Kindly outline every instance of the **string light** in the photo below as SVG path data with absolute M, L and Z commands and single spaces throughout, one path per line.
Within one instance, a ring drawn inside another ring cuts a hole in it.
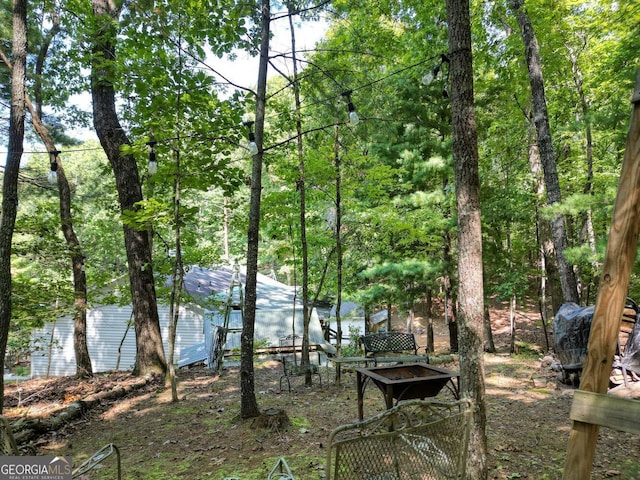
M 342 96 L 346 98 L 349 115 L 349 120 L 352 125 L 355 126 L 359 123 L 360 119 L 355 109 L 355 107 L 351 99 L 352 90 L 346 90 L 341 93 Z
M 146 144 L 149 148 L 148 172 L 151 176 L 157 172 L 157 163 L 156 154 L 154 149 L 156 144 L 158 143 L 153 134 L 152 134 L 149 140 Z
M 440 58 L 440 62 L 431 70 L 424 75 L 422 79 L 422 84 L 426 86 L 431 85 L 438 75 L 444 63 L 449 63 L 449 57 L 445 54 L 441 54 Z M 443 90 L 443 97 L 448 99 L 448 94 L 445 87 Z
M 349 90 L 349 95 L 356 91 L 369 88 L 390 78 L 434 60 L 434 57 L 430 57 L 401 68 L 379 78 L 358 86 L 352 90 Z M 71 149 L 58 152 L 60 153 L 68 153 L 92 151 L 102 151 L 103 147 L 96 147 L 94 148 L 89 148 Z M 316 101 L 310 104 L 305 105 L 305 108 L 330 102 L 337 97 L 334 95 L 321 100 Z M 352 108 L 354 109 L 349 111 L 350 115 L 350 119 L 355 118 L 359 121 L 358 115 L 351 101 L 351 106 L 347 105 L 349 109 Z M 218 129 L 214 131 L 208 132 L 207 136 L 212 133 L 227 132 L 234 127 L 227 126 Z M 442 65 L 443 62 L 448 63 L 449 59 L 446 55 L 441 54 L 441 61 L 438 66 Z M 198 134 L 183 136 L 183 138 L 194 138 L 201 137 L 204 135 L 200 133 Z M 25 151 L 22 153 L 40 154 L 49 153 L 40 151 Z M 152 135 L 153 145 L 161 142 L 155 141 Z M 161 140 L 163 142 L 171 140 L 171 138 L 166 138 Z M 0 153 L 10 153 L 5 151 Z M 253 135 L 254 140 L 255 142 L 255 135 Z M 151 145 L 148 144 L 151 150 Z M 150 158 L 152 156 L 150 151 Z M 354 115 L 351 115 L 352 111 Z M 155 157 L 155 151 L 153 156 Z
M 257 155 L 259 150 L 257 145 L 255 141 L 255 134 L 252 128 L 255 121 L 244 121 L 243 123 L 248 129 L 248 141 L 249 139 L 248 147 L 251 155 Z
M 49 183 L 53 184 L 57 184 L 58 175 L 57 174 L 58 165 L 57 160 L 58 156 L 61 152 L 58 150 L 53 150 L 49 152 L 50 158 L 50 171 L 48 175 L 48 179 Z

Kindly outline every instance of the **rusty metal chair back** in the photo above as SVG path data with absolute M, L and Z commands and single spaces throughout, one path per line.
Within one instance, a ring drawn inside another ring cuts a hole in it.
M 423 480 L 464 479 L 466 475 L 466 464 L 472 421 L 472 402 L 464 399 L 453 403 L 424 400 L 405 401 L 380 414 L 363 421 L 338 427 L 330 434 L 326 468 L 326 480 Z
M 13 434 L 11 426 L 7 418 L 3 416 L 0 416 L 0 456 L 15 456 L 19 455 L 17 444 Z

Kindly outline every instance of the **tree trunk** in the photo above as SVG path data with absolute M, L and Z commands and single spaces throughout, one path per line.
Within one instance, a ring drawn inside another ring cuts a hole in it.
M 587 176 L 583 191 L 585 195 L 593 196 L 593 136 L 589 109 L 590 106 L 585 93 L 583 83 L 583 76 L 578 61 L 578 55 L 571 47 L 567 47 L 570 53 L 574 82 L 577 91 L 580 99 L 582 118 L 584 125 L 586 143 L 585 148 L 587 168 Z M 584 304 L 589 304 L 591 291 L 596 292 L 598 284 L 598 279 L 597 275 L 600 270 L 600 263 L 597 259 L 597 255 L 595 235 L 593 224 L 591 206 L 583 214 L 583 236 L 587 243 L 594 259 L 591 264 L 591 269 L 588 280 L 582 289 L 581 295 Z
M 4 172 L 2 196 L 2 208 L 0 214 L 0 373 L 4 372 L 4 361 L 11 318 L 11 295 L 12 291 L 11 272 L 11 250 L 18 203 L 18 176 L 20 163 L 24 149 L 23 145 L 25 128 L 25 90 L 27 47 L 27 6 L 25 0 L 13 0 L 13 69 L 11 79 L 11 103 L 9 127 L 9 136 L 7 160 Z M 3 375 L 0 379 L 0 415 L 3 411 L 4 399 L 4 383 Z
M 175 361 L 174 357 L 175 353 L 176 339 L 179 316 L 184 280 L 184 267 L 182 255 L 181 232 L 180 190 L 181 186 L 181 174 L 180 151 L 174 150 L 175 168 L 174 193 L 174 212 L 175 258 L 172 275 L 172 284 L 170 304 L 169 323 L 169 355 L 168 370 L 173 403 L 178 401 L 177 384 L 177 380 L 175 370 Z M 179 140 L 179 134 L 175 137 Z
M 42 140 L 49 152 L 53 152 L 51 162 L 57 162 L 57 183 L 59 194 L 61 226 L 71 257 L 74 292 L 74 349 L 76 360 L 76 378 L 82 378 L 91 377 L 93 374 L 90 356 L 88 349 L 86 330 L 87 298 L 87 282 L 84 263 L 84 257 L 79 240 L 74 230 L 71 212 L 71 190 L 62 164 L 56 152 L 56 148 L 52 136 L 27 98 L 27 103 L 34 128 Z
M 70 252 L 72 267 L 74 291 L 74 348 L 76 359 L 76 378 L 83 378 L 93 376 L 92 366 L 87 343 L 86 321 L 87 309 L 87 282 L 84 263 L 84 256 L 77 236 L 73 227 L 71 212 L 71 193 L 68 180 L 56 154 L 57 170 L 57 178 L 60 202 L 60 210 L 62 230 Z
M 444 234 L 443 251 L 443 260 L 445 267 L 445 274 L 443 278 L 445 296 L 444 301 L 444 316 L 449 332 L 450 353 L 454 353 L 458 352 L 458 330 L 456 322 L 456 315 L 455 298 L 452 279 L 448 272 L 453 271 L 451 253 L 451 237 L 448 231 Z
M 115 70 L 115 45 L 117 33 L 114 26 L 120 12 L 108 0 L 91 0 L 97 27 L 93 37 L 91 81 L 94 126 L 101 144 L 111 164 L 115 176 L 121 211 L 136 211 L 137 203 L 143 200 L 141 185 L 135 157 L 129 154 L 122 154 L 122 147 L 131 145 L 120 123 L 116 112 L 114 80 Z M 161 336 L 153 274 L 150 237 L 147 230 L 138 230 L 128 225 L 123 225 L 136 334 L 136 361 L 132 375 L 144 375 L 152 373 L 166 374 L 167 366 Z
M 554 245 L 551 239 L 550 224 L 541 218 L 539 213 L 541 206 L 545 203 L 544 198 L 544 192 L 545 188 L 539 151 L 538 147 L 532 138 L 528 152 L 528 157 L 531 170 L 536 180 L 536 224 L 537 228 L 536 232 L 540 255 L 540 268 L 541 282 L 545 282 L 545 288 L 541 290 L 541 295 L 547 295 L 547 290 L 551 297 L 552 311 L 555 312 L 559 309 L 563 302 L 563 297 L 558 272 Z M 533 123 L 531 126 L 530 134 L 533 138 Z M 531 115 L 526 115 L 529 119 Z M 544 298 L 544 303 L 546 303 L 546 298 Z
M 59 191 L 61 224 L 62 231 L 69 249 L 71 259 L 74 290 L 74 348 L 76 360 L 76 378 L 82 378 L 89 377 L 93 375 L 91 362 L 87 344 L 86 333 L 87 287 L 84 265 L 84 256 L 80 247 L 80 243 L 74 230 L 71 214 L 71 191 L 64 170 L 57 154 L 55 143 L 48 129 L 43 123 L 38 108 L 34 106 L 25 94 L 25 104 L 31 116 L 31 122 L 34 129 L 45 145 L 51 156 L 50 161 L 57 164 L 57 183 Z M 13 66 L 8 58 L 0 50 L 0 57 L 11 71 Z
M 484 310 L 484 320 L 485 342 L 485 351 L 489 353 L 496 353 L 496 349 L 493 337 L 491 321 L 489 308 L 485 303 Z
M 258 153 L 253 156 L 248 234 L 247 243 L 247 266 L 245 292 L 245 309 L 241 341 L 241 418 L 247 418 L 256 417 L 260 415 L 255 394 L 255 377 L 253 361 L 253 352 L 257 294 L 256 290 L 257 282 L 260 213 L 261 204 L 263 140 L 266 100 L 266 91 L 270 29 L 270 0 L 262 0 L 261 9 L 261 37 L 259 69 L 256 98 L 255 140 L 258 147 Z
M 516 331 L 515 308 L 515 302 L 516 298 L 514 294 L 510 300 L 509 318 L 510 322 L 510 354 L 518 353 L 516 350 Z
M 482 252 L 482 239 L 479 197 L 478 151 L 474 104 L 470 14 L 469 1 L 446 0 L 447 11 L 451 90 L 452 146 L 455 172 L 458 224 L 458 239 L 459 303 L 458 314 L 461 396 L 472 399 L 475 405 L 473 428 L 471 433 L 467 466 L 467 479 L 486 479 L 488 474 L 487 461 L 486 413 L 483 353 L 484 306 Z
M 335 200 L 336 204 L 335 244 L 337 261 L 336 266 L 337 283 L 336 300 L 336 345 L 338 356 L 341 356 L 342 332 L 341 318 L 342 288 L 342 284 L 343 252 L 342 247 L 341 224 L 342 219 L 341 212 L 341 161 L 339 153 L 339 146 L 338 125 L 334 125 L 334 157 L 335 175 L 336 195 Z M 341 368 L 336 368 L 336 382 L 340 385 L 341 377 Z
M 300 111 L 301 106 L 296 47 L 293 17 L 295 9 L 291 2 L 287 2 L 289 24 L 291 40 L 291 51 L 293 66 L 293 75 L 292 84 L 294 91 L 296 110 L 296 129 L 299 176 L 297 186 L 300 197 L 300 224 L 302 267 L 302 281 L 303 325 L 302 350 L 301 366 L 305 373 L 305 385 L 312 386 L 312 374 L 310 366 L 309 352 L 310 344 L 309 335 L 310 313 L 308 282 L 309 284 L 308 263 L 308 248 L 306 236 L 306 218 L 305 163 L 303 153 L 302 125 Z
M 433 297 L 431 288 L 428 288 L 426 294 L 426 298 L 425 313 L 427 329 L 427 353 L 434 353 L 435 351 L 434 339 L 433 318 Z
M 534 30 L 527 13 L 523 8 L 524 0 L 510 0 L 510 5 L 516 15 L 521 31 L 529 73 L 534 113 L 534 121 L 537 133 L 539 150 L 544 172 L 544 178 L 549 206 L 562 200 L 556 166 L 556 160 L 551 137 L 539 50 Z M 567 248 L 567 236 L 564 216 L 559 214 L 551 221 L 551 232 L 554 245 L 560 281 L 564 302 L 572 302 L 579 303 L 578 290 L 574 272 L 564 256 L 564 252 Z

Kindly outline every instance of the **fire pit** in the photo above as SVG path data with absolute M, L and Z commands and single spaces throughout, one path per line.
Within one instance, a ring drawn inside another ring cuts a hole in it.
M 368 368 L 356 368 L 357 380 L 358 413 L 359 419 L 363 420 L 363 404 L 364 392 L 369 381 L 373 381 L 383 394 L 387 409 L 392 408 L 394 399 L 398 402 L 402 400 L 431 397 L 435 396 L 446 386 L 457 399 L 459 395 L 458 384 L 459 374 L 426 364 L 413 363 L 399 365 Z

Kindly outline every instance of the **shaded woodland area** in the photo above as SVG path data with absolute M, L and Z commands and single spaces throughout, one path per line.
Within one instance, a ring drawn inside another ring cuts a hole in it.
M 240 371 L 240 417 L 259 417 L 262 407 L 255 383 L 254 322 L 258 271 L 298 288 L 303 311 L 302 356 L 306 387 L 311 387 L 308 329 L 311 308 L 321 303 L 337 306 L 348 300 L 363 306 L 366 316 L 384 309 L 393 312 L 394 330 L 412 329 L 416 305 L 440 305 L 450 352 L 459 353 L 463 395 L 476 401 L 469 478 L 486 478 L 488 453 L 483 365 L 491 334 L 483 306 L 496 302 L 509 306 L 512 333 L 509 353 L 515 353 L 516 311 L 533 308 L 545 329 L 562 303 L 594 304 L 597 295 L 629 127 L 629 106 L 640 55 L 640 15 L 634 5 L 615 1 L 584 2 L 523 0 L 496 2 L 268 2 L 109 2 L 102 0 L 34 5 L 15 0 L 2 8 L 2 140 L 6 146 L 0 230 L 0 366 L 22 374 L 32 348 L 31 331 L 62 315 L 74 316 L 77 379 L 94 377 L 86 343 L 86 311 L 92 306 L 118 303 L 132 306 L 137 353 L 132 375 L 166 377 L 174 402 L 179 403 L 173 347 L 180 306 L 193 300 L 183 289 L 184 273 L 195 266 L 246 264 L 247 273 Z M 170 307 L 169 350 L 163 349 L 157 305 Z M 630 261 L 624 296 L 640 299 L 635 263 Z M 227 73 L 244 54 L 253 62 L 240 82 Z M 325 32 L 314 45 L 301 47 L 305 36 L 316 28 Z M 342 339 L 340 313 L 330 321 Z M 90 140 L 79 140 L 78 129 L 90 129 Z M 0 382 L 0 412 L 4 401 L 4 382 Z M 433 351 L 436 339 L 426 335 Z

